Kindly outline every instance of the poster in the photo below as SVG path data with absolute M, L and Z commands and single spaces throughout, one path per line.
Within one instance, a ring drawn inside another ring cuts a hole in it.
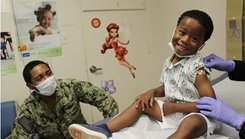
M 17 72 L 15 60 L 14 49 L 13 50 L 14 45 L 13 45 L 11 32 L 1 32 L 1 47 L 0 51 L 1 63 L 1 73 L 2 77 L 4 75 L 15 73 Z
M 60 56 L 62 55 L 61 43 L 61 39 L 58 27 L 58 15 L 56 11 L 56 3 L 53 1 L 46 2 L 42 1 L 36 2 L 19 2 L 13 1 L 13 7 L 14 15 L 17 31 L 18 51 L 20 52 L 22 59 L 36 59 Z

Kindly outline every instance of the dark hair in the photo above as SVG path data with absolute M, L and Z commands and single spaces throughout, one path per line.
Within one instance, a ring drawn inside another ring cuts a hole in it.
M 23 77 L 26 83 L 32 83 L 31 80 L 31 76 L 30 71 L 36 66 L 40 64 L 44 64 L 50 69 L 49 65 L 46 63 L 42 61 L 38 60 L 36 60 L 29 62 L 24 68 L 23 73 Z
M 177 27 L 180 24 L 181 20 L 185 17 L 189 17 L 197 20 L 205 29 L 205 32 L 206 30 L 204 37 L 206 42 L 209 39 L 212 34 L 214 28 L 212 20 L 210 16 L 206 13 L 202 11 L 198 10 L 191 10 L 184 12 L 179 18 L 177 23 Z
M 111 23 L 107 26 L 106 30 L 107 28 L 108 34 L 112 28 L 113 29 L 119 30 L 119 26 L 115 23 Z M 116 37 L 119 37 L 119 35 L 118 33 Z M 111 38 L 110 34 L 109 37 Z
M 34 13 L 37 17 L 37 21 L 39 22 L 44 18 L 44 14 L 48 12 L 48 11 L 51 12 L 54 17 L 56 14 L 55 10 L 54 12 L 51 11 L 51 7 L 52 8 L 50 4 L 46 4 L 46 6 L 44 8 L 40 7 L 39 7 L 37 11 L 35 9 Z

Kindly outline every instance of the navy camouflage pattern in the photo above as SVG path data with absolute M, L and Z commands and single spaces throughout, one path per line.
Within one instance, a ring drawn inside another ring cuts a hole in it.
M 52 139 L 72 139 L 68 131 L 68 126 L 74 123 L 78 123 L 87 124 L 86 120 L 81 112 L 81 108 L 79 102 L 86 103 L 94 106 L 98 108 L 98 110 L 102 112 L 105 119 L 106 118 L 118 114 L 119 111 L 117 102 L 107 93 L 99 87 L 95 86 L 91 83 L 83 81 L 79 81 L 75 79 L 57 79 L 56 98 L 56 112 L 51 111 L 48 107 L 39 97 L 35 91 L 30 94 L 29 96 L 24 102 L 20 108 L 19 113 L 13 126 L 12 131 L 12 137 L 15 139 L 31 139 L 37 132 L 39 138 Z

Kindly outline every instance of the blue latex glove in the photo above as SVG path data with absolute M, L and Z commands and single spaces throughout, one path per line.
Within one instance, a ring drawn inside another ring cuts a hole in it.
M 242 123 L 244 122 L 245 118 L 245 117 L 242 116 L 236 113 L 227 103 L 223 102 L 220 98 L 216 96 L 217 97 L 216 99 L 209 97 L 204 97 L 197 101 L 197 108 L 200 109 L 200 112 L 205 115 L 211 117 L 229 125 L 233 127 L 237 130 L 239 130 Z
M 231 72 L 234 70 L 235 66 L 235 62 L 232 60 L 226 60 L 219 57 L 214 54 L 212 54 L 208 56 L 203 59 L 203 61 L 206 66 L 206 67 L 210 68 L 214 68 L 214 69 L 222 71 Z

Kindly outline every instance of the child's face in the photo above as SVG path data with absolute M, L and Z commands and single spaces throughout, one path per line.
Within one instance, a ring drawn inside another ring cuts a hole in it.
M 41 21 L 41 25 L 45 28 L 47 28 L 51 26 L 52 24 L 53 16 L 51 12 L 46 12 L 44 15 L 42 20 Z
M 109 32 L 110 36 L 113 38 L 117 37 L 118 33 L 118 30 L 116 29 L 111 29 Z
M 198 21 L 194 19 L 189 17 L 186 17 L 182 19 L 180 23 L 177 27 L 175 31 L 174 35 L 172 39 L 172 43 L 174 47 L 175 51 L 178 55 L 184 56 L 191 55 L 195 54 L 197 52 L 204 42 L 205 29 L 204 28 Z

